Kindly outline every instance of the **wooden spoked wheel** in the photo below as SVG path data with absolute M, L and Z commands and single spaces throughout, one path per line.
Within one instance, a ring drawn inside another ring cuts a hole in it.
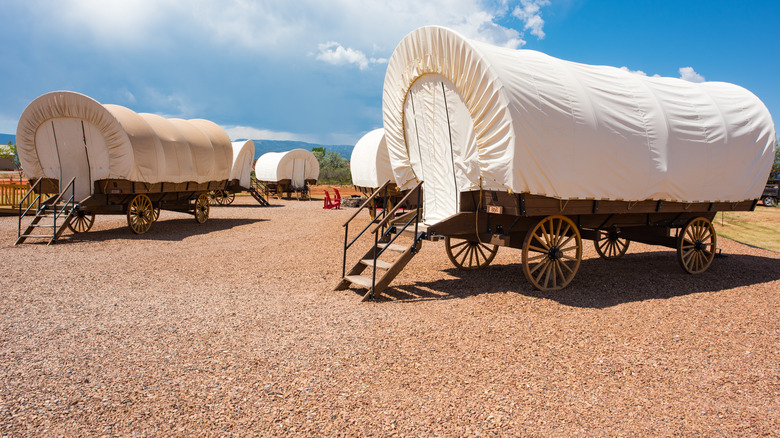
M 498 250 L 498 245 L 489 245 L 484 243 L 466 240 L 454 239 L 447 237 L 445 241 L 446 252 L 448 257 L 455 267 L 462 270 L 476 270 L 485 268 L 492 262 L 496 255 Z
M 522 250 L 523 260 L 523 271 L 528 281 L 537 289 L 542 291 L 559 290 L 568 285 L 577 273 L 582 257 L 582 244 L 578 227 L 566 216 L 555 215 L 546 217 L 533 228 L 525 237 Z
M 127 208 L 127 219 L 128 225 L 135 234 L 142 234 L 147 232 L 153 222 L 154 212 L 154 207 L 149 197 L 144 194 L 137 194 L 131 201 Z
M 688 222 L 678 235 L 677 242 L 677 259 L 681 266 L 687 273 L 694 274 L 700 274 L 707 270 L 711 264 L 715 256 L 716 246 L 716 234 L 713 226 L 708 219 L 701 217 L 697 217 Z
M 204 193 L 198 196 L 195 203 L 195 208 L 194 212 L 195 218 L 198 223 L 205 223 L 208 218 L 210 210 L 210 200 L 208 195 Z
M 594 239 L 594 245 L 599 256 L 607 260 L 613 260 L 622 257 L 626 252 L 630 243 L 630 239 L 620 237 L 619 230 L 614 228 L 607 230 L 597 230 L 597 235 Z
M 153 222 L 156 222 L 159 218 L 160 214 L 160 210 L 161 210 L 159 206 L 157 206 L 153 208 L 152 217 Z
M 95 218 L 95 214 L 81 210 L 75 212 L 74 216 L 68 224 L 68 228 L 75 233 L 83 233 L 89 231 L 94 223 Z
M 223 191 L 224 197 L 223 195 L 221 204 L 224 205 L 229 205 L 233 203 L 235 198 L 235 193 L 230 191 Z
M 210 205 L 221 205 L 223 201 L 222 200 L 224 196 L 222 190 L 215 190 L 207 193 Z

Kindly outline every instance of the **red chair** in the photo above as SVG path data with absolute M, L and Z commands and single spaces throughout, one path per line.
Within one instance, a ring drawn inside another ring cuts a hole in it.
M 338 209 L 340 209 L 341 203 L 341 196 L 338 189 L 336 188 L 333 189 L 335 193 L 333 204 L 333 208 Z
M 333 207 L 333 203 L 327 190 L 324 190 L 324 204 L 323 209 L 332 209 Z

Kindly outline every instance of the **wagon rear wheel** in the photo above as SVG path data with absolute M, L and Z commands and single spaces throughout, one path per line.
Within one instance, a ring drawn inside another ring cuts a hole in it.
M 527 279 L 536 289 L 544 291 L 553 290 L 560 290 L 569 284 L 577 273 L 582 257 L 582 243 L 578 228 L 570 219 L 564 216 L 557 215 L 546 217 L 527 233 L 523 245 L 523 270 Z
M 492 262 L 496 255 L 498 250 L 498 245 L 490 245 L 480 242 L 476 242 L 467 240 L 453 239 L 446 237 L 445 242 L 446 252 L 448 257 L 455 267 L 462 270 L 478 270 L 486 267 Z
M 229 205 L 233 203 L 235 198 L 235 193 L 230 191 L 223 191 L 224 194 L 222 205 Z
M 208 195 L 204 193 L 198 196 L 195 203 L 195 209 L 194 213 L 196 221 L 199 223 L 205 223 L 208 218 L 210 210 L 210 200 Z
M 153 221 L 154 213 L 154 209 L 150 198 L 144 194 L 137 194 L 131 201 L 127 208 L 127 221 L 128 225 L 135 234 L 142 234 L 148 231 Z
M 152 216 L 153 215 L 152 220 L 153 218 L 153 222 L 155 222 L 159 219 L 160 211 L 161 210 L 159 206 L 157 206 L 153 208 Z
M 699 274 L 705 272 L 709 267 L 714 259 L 716 248 L 716 234 L 714 228 L 708 219 L 702 217 L 698 217 L 689 221 L 678 235 L 677 242 L 677 259 L 681 267 L 689 274 Z
M 631 241 L 627 238 L 620 237 L 619 230 L 613 228 L 608 230 L 597 230 L 597 234 L 594 240 L 594 245 L 597 252 L 601 257 L 607 260 L 613 260 L 622 257 L 626 252 Z
M 215 190 L 207 193 L 208 198 L 210 205 L 218 205 L 222 204 L 222 201 L 223 195 L 221 190 Z
M 74 216 L 68 224 L 68 228 L 75 233 L 83 233 L 89 231 L 94 223 L 95 218 L 95 214 L 81 210 L 77 210 Z

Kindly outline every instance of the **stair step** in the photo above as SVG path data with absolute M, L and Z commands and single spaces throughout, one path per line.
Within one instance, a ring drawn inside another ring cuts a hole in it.
M 393 263 L 377 259 L 376 262 L 376 267 L 382 269 L 386 269 L 384 270 L 390 269 L 393 265 Z M 373 267 L 374 265 L 374 259 L 362 259 L 360 262 L 365 265 L 369 267 Z
M 49 239 L 53 238 L 53 235 L 51 234 L 42 234 L 44 235 L 38 234 L 23 234 L 19 237 L 28 238 L 49 238 Z
M 372 288 L 372 279 L 370 278 L 358 275 L 348 275 L 344 279 L 354 284 L 367 288 Z
M 399 252 L 403 252 L 410 248 L 409 247 L 401 245 L 395 244 L 389 244 L 381 243 L 377 245 L 381 248 L 385 248 L 389 250 Z

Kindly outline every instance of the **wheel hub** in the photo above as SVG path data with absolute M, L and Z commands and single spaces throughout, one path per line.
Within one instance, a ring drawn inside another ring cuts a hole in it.
M 703 242 L 700 240 L 698 240 L 694 242 L 694 250 L 698 252 L 699 251 L 701 251 L 703 247 Z
M 560 248 L 556 246 L 552 246 L 548 252 L 548 256 L 551 261 L 555 261 L 563 257 L 563 253 Z

